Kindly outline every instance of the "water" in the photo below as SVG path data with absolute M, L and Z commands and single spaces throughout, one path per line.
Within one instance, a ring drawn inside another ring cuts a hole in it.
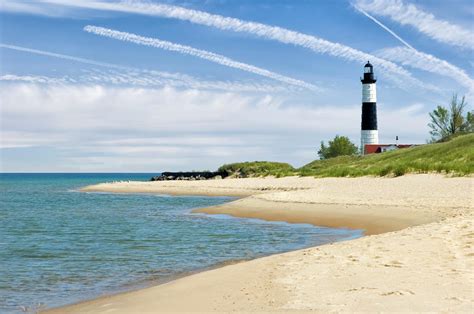
M 31 311 L 63 305 L 108 294 L 137 288 L 164 281 L 179 275 L 214 266 L 227 261 L 247 259 L 339 240 L 362 236 L 361 232 L 314 227 L 309 225 L 266 222 L 259 220 L 192 214 L 190 209 L 221 204 L 234 199 L 229 197 L 174 197 L 163 195 L 133 194 L 84 193 L 76 191 L 83 186 L 101 182 L 119 180 L 148 180 L 152 174 L 0 174 L 0 313 L 20 313 L 25 306 Z

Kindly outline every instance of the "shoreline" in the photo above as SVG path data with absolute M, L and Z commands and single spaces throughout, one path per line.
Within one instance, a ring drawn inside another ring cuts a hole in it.
M 124 289 L 109 293 L 105 293 L 92 299 L 87 299 L 64 305 L 48 308 L 39 312 L 40 313 L 76 313 L 75 307 L 78 307 L 77 313 L 83 313 L 84 309 L 84 306 L 90 303 L 95 307 L 96 302 L 106 301 L 108 299 L 122 296 L 128 294 L 142 291 L 142 290 L 155 288 L 183 279 L 206 272 L 218 270 L 230 266 L 247 263 L 251 261 L 257 260 L 294 252 L 301 251 L 325 245 L 331 245 L 335 243 L 351 241 L 364 237 L 366 235 L 362 234 L 361 236 L 353 236 L 341 239 L 331 242 L 314 246 L 314 245 L 300 248 L 267 255 L 258 256 L 251 258 L 227 260 L 210 266 L 176 274 L 164 279 L 155 281 L 146 281 L 148 284 L 130 284 L 134 288 L 128 289 Z M 95 313 L 95 310 L 90 313 Z
M 224 193 L 229 190 L 246 197 L 222 205 L 193 211 L 210 214 L 228 214 L 234 216 L 295 223 L 309 223 L 321 226 L 366 229 L 366 237 L 273 255 L 201 272 L 159 285 L 49 310 L 45 313 L 97 313 L 109 310 L 118 313 L 197 311 L 205 312 L 234 311 L 349 311 L 355 308 L 362 311 L 413 310 L 432 310 L 463 311 L 472 309 L 474 301 L 468 291 L 474 282 L 472 255 L 473 231 L 472 199 L 473 183 L 471 178 L 446 178 L 434 175 L 413 175 L 397 178 L 336 178 L 231 179 L 194 182 L 167 182 L 163 184 L 144 182 L 129 182 L 102 184 L 82 189 L 88 191 L 171 194 L 233 196 Z
M 224 267 L 247 262 L 255 259 L 256 258 L 246 259 L 236 260 L 236 259 L 224 261 L 210 266 L 188 271 L 184 271 L 159 280 L 142 280 L 141 283 L 130 283 L 126 285 L 130 288 L 123 287 L 114 291 L 106 292 L 96 297 L 89 299 L 80 300 L 73 303 L 65 304 L 67 305 L 56 306 L 39 311 L 39 313 L 63 313 L 64 310 L 71 307 L 82 307 L 85 303 L 100 301 L 135 292 L 160 286 L 204 272 L 216 270 Z M 257 257 L 258 258 L 266 257 L 267 256 Z

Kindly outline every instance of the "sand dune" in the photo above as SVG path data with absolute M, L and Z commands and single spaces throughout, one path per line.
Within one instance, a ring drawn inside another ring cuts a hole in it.
M 275 255 L 196 274 L 159 286 L 95 300 L 51 311 L 51 313 L 155 313 L 184 311 L 189 312 L 315 312 L 319 313 L 338 312 L 382 312 L 386 311 L 411 312 L 474 312 L 474 234 L 473 217 L 474 178 L 446 178 L 436 175 L 411 175 L 397 178 L 317 179 L 308 178 L 258 179 L 242 179 L 188 182 L 123 182 L 86 187 L 83 191 L 217 195 L 254 195 L 227 204 L 198 211 L 212 213 L 226 213 L 243 217 L 256 217 L 271 220 L 303 221 L 321 225 L 365 228 L 370 235 L 359 239 Z

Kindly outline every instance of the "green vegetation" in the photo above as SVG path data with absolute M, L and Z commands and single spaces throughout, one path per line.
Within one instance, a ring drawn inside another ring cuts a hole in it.
M 336 157 L 341 156 L 350 156 L 358 154 L 358 149 L 356 145 L 351 142 L 348 137 L 336 135 L 336 136 L 333 140 L 328 142 L 328 146 L 326 146 L 322 140 L 320 148 L 318 152 L 320 159 L 327 159 Z
M 431 120 L 428 126 L 431 128 L 430 133 L 432 137 L 432 142 L 445 141 L 453 135 L 460 133 L 465 133 L 474 132 L 474 112 L 467 112 L 466 116 L 464 116 L 464 111 L 467 106 L 467 103 L 464 96 L 459 102 L 456 94 L 454 94 L 450 103 L 449 108 L 446 108 L 442 106 L 438 106 L 434 111 L 429 114 Z
M 474 133 L 455 137 L 449 141 L 441 143 L 430 144 L 387 152 L 362 156 L 343 156 L 322 160 L 316 160 L 298 169 L 294 169 L 291 165 L 285 163 L 263 162 L 252 162 L 223 165 L 219 170 L 226 171 L 230 174 L 239 177 L 253 177 L 274 175 L 278 177 L 293 175 L 323 177 L 353 177 L 370 175 L 375 176 L 399 176 L 409 173 L 426 173 L 435 172 L 460 176 L 474 173 Z
M 322 142 L 318 154 L 321 160 L 316 160 L 298 169 L 286 163 L 258 161 L 229 164 L 220 167 L 218 171 L 227 173 L 230 177 L 250 177 L 273 176 L 279 177 L 292 175 L 322 177 L 392 176 L 399 176 L 409 173 L 441 173 L 458 176 L 474 174 L 474 110 L 464 114 L 467 104 L 464 97 L 459 101 L 455 93 L 448 108 L 440 106 L 429 114 L 432 121 L 427 125 L 431 128 L 432 144 L 424 145 L 364 156 L 357 155 L 357 148 L 347 137 L 337 136 L 326 145 Z
M 226 172 L 229 176 L 234 177 L 252 177 L 273 176 L 280 177 L 285 176 L 296 175 L 296 170 L 292 166 L 286 163 L 275 162 L 259 161 L 255 161 L 253 162 L 247 162 L 228 164 L 222 166 L 217 170 L 220 172 Z
M 314 161 L 299 169 L 299 174 L 307 176 L 335 177 L 346 176 L 358 176 L 371 175 L 380 176 L 393 175 L 398 176 L 408 173 L 425 173 L 429 172 L 448 173 L 456 175 L 466 175 L 474 172 L 474 134 L 467 134 L 469 135 L 459 136 L 447 142 L 442 143 L 430 144 L 377 154 L 373 154 L 365 156 L 343 157 L 339 157 L 327 160 L 322 160 Z

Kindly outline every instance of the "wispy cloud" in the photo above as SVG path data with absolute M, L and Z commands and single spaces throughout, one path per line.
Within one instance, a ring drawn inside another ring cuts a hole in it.
M 165 80 L 159 77 L 141 72 L 117 71 L 102 71 L 95 68 L 90 70 L 83 70 L 84 73 L 73 77 L 64 76 L 60 77 L 55 77 L 40 75 L 28 75 L 6 74 L 0 75 L 0 82 L 24 83 L 52 85 L 77 84 L 84 85 L 93 85 L 97 84 L 104 85 L 114 85 L 126 87 L 159 88 L 166 86 L 171 86 L 177 88 L 181 88 L 201 90 L 211 90 L 237 93 L 241 92 L 258 93 L 281 93 L 291 91 L 297 91 L 288 88 L 284 85 L 267 84 L 259 82 L 221 81 L 211 81 L 199 80 L 182 82 Z
M 84 74 L 79 76 L 77 79 L 80 83 L 105 84 L 144 87 L 150 87 L 154 88 L 166 86 L 171 86 L 179 88 L 210 90 L 233 92 L 259 92 L 263 93 L 296 92 L 297 88 L 283 84 L 275 83 L 271 81 L 267 82 L 254 81 L 250 80 L 242 81 L 229 81 L 207 80 L 191 77 L 186 75 L 182 75 L 179 80 L 167 80 L 153 73 L 155 71 L 119 71 L 113 70 L 103 71 L 96 69 L 84 70 Z
M 419 51 L 408 43 L 392 30 L 385 25 L 380 21 L 363 10 L 356 5 L 354 5 L 355 8 L 388 32 L 407 47 L 398 47 L 379 50 L 376 54 L 381 57 L 404 65 L 440 75 L 449 77 L 453 79 L 461 85 L 470 89 L 474 88 L 474 82 L 465 71 L 454 65 L 446 61 L 429 54 Z
M 59 6 L 55 6 L 56 10 L 55 11 L 53 6 L 38 5 L 40 3 L 22 1 L 10 0 L 4 0 L 0 2 L 0 11 L 27 13 L 36 15 L 55 16 L 61 16 L 66 13 L 62 10 L 57 10 Z
M 428 85 L 413 77 L 411 73 L 394 63 L 370 54 L 339 43 L 329 41 L 315 36 L 302 33 L 276 26 L 242 20 L 238 19 L 185 8 L 178 6 L 137 1 L 108 2 L 102 1 L 45 0 L 41 0 L 41 3 L 52 4 L 81 8 L 121 12 L 178 19 L 197 24 L 209 26 L 224 30 L 246 33 L 269 40 L 274 40 L 283 43 L 303 47 L 311 50 L 317 53 L 338 57 L 343 59 L 360 63 L 370 60 L 375 65 L 381 69 L 380 74 L 389 79 L 400 87 L 405 88 L 412 86 L 425 89 L 436 90 L 436 88 Z
M 408 66 L 451 78 L 461 85 L 470 89 L 474 89 L 474 80 L 463 70 L 458 67 L 427 53 L 421 52 L 417 50 L 404 47 L 397 47 L 393 48 L 388 48 L 377 51 L 376 53 L 382 57 L 402 64 Z
M 402 25 L 410 25 L 422 33 L 440 42 L 468 49 L 474 48 L 474 36 L 473 31 L 437 18 L 432 14 L 423 10 L 412 4 L 403 2 L 402 0 L 357 0 L 355 3 L 357 7 L 375 15 L 388 17 Z
M 117 85 L 127 85 L 147 87 L 168 86 L 197 89 L 218 90 L 233 92 L 279 92 L 292 90 L 283 85 L 278 85 L 259 82 L 219 81 L 211 81 L 198 79 L 188 75 L 178 73 L 174 73 L 152 70 L 141 69 L 108 63 L 67 55 L 41 50 L 18 46 L 0 43 L 0 48 L 8 49 L 72 61 L 112 69 L 106 72 L 97 70 L 89 71 L 88 74 L 79 75 L 73 78 L 69 77 L 52 77 L 33 75 L 28 75 L 4 74 L 0 77 L 0 81 L 20 81 L 32 83 L 54 84 L 79 82 L 84 83 L 107 83 Z
M 177 73 L 172 73 L 160 71 L 152 70 L 147 70 L 126 66 L 103 62 L 79 57 L 41 50 L 24 47 L 2 43 L 0 43 L 0 48 L 10 49 L 13 50 L 45 56 L 67 60 L 75 62 L 108 68 L 117 70 L 128 71 L 144 72 L 150 74 L 156 75 L 166 79 L 179 80 L 186 81 L 192 79 L 192 77 L 185 75 Z
M 4 48 L 19 51 L 40 55 L 46 56 L 63 59 L 87 64 L 92 65 L 104 67 L 117 69 L 124 70 L 131 70 L 134 68 L 123 66 L 117 65 L 109 63 L 101 62 L 83 58 L 51 52 L 29 48 L 13 45 L 8 44 L 0 43 L 0 48 Z
M 70 81 L 66 78 L 54 78 L 46 76 L 26 75 L 5 74 L 0 76 L 0 81 L 22 82 L 30 83 L 51 84 L 60 84 Z
M 230 58 L 208 51 L 166 41 L 155 38 L 145 37 L 130 33 L 89 25 L 83 28 L 87 32 L 119 40 L 166 50 L 173 51 L 183 54 L 191 55 L 203 59 L 229 67 L 245 71 L 272 79 L 293 85 L 309 89 L 314 91 L 321 90 L 316 86 L 309 83 L 282 75 L 245 63 L 236 61 Z

